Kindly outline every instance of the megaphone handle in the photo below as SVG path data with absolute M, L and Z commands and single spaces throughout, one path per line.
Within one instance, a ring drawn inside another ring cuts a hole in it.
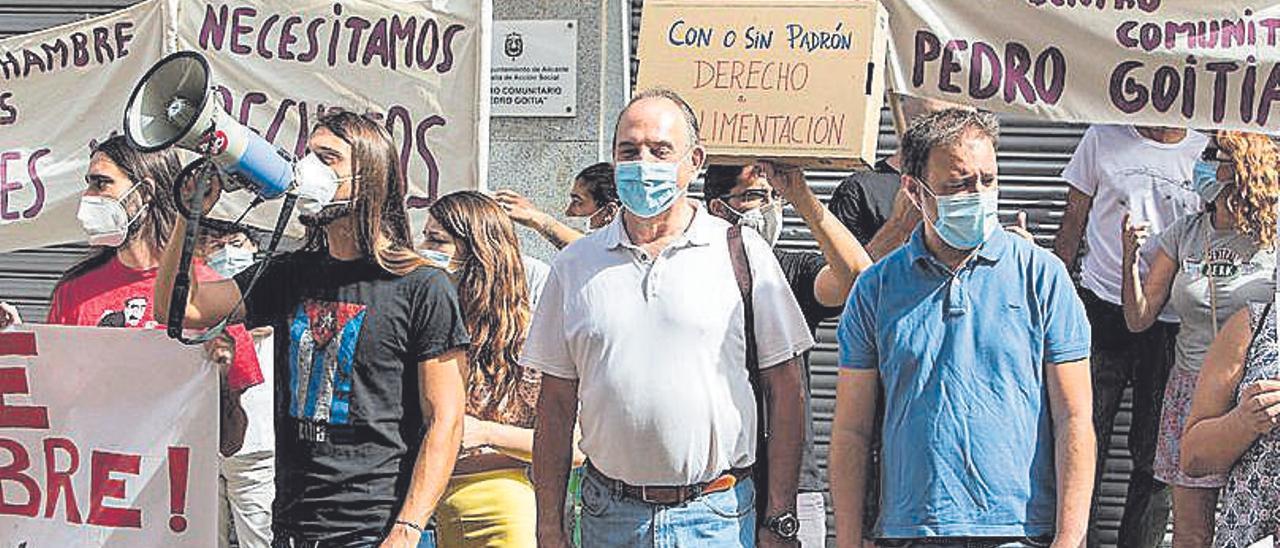
M 196 189 L 192 196 L 187 197 L 190 201 L 186 215 L 187 223 L 183 238 L 181 257 L 172 290 L 166 328 L 168 336 L 177 340 L 183 340 L 182 334 L 191 282 L 191 264 L 204 210 L 203 204 L 205 196 L 209 189 L 210 170 L 215 168 L 211 162 L 207 162 L 196 171 Z

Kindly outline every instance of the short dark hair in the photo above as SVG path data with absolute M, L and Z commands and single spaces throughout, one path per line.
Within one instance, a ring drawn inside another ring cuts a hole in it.
M 705 174 L 703 190 L 704 202 L 708 204 L 728 194 L 738 183 L 738 179 L 742 172 L 744 166 L 740 165 L 716 164 L 708 167 Z
M 243 234 L 256 245 L 260 246 L 264 235 L 262 230 L 247 225 L 235 223 L 219 219 L 209 218 L 203 218 L 201 221 L 201 235 L 210 238 L 220 238 L 230 236 L 237 234 Z
M 700 144 L 698 119 L 692 108 L 677 92 L 664 88 L 653 88 L 636 93 L 619 114 L 615 122 L 614 141 L 615 146 L 617 142 L 617 132 L 621 119 L 632 106 L 641 100 L 660 98 L 670 101 L 677 106 L 686 122 L 686 131 L 690 147 L 696 146 Z
M 972 131 L 978 132 L 980 136 L 989 139 L 993 146 L 998 146 L 999 124 L 995 115 L 987 112 L 955 108 L 951 108 L 923 116 L 913 121 L 902 139 L 901 150 L 902 172 L 918 179 L 922 178 L 926 170 L 931 151 L 939 147 L 954 145 Z
M 620 202 L 617 192 L 614 176 L 614 166 L 608 162 L 600 162 L 587 167 L 580 171 L 575 177 L 575 181 L 582 181 L 587 191 L 599 207 L 607 204 Z

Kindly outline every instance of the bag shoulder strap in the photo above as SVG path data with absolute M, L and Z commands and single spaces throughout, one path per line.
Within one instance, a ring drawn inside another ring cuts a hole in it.
M 728 230 L 729 251 L 736 281 L 743 300 L 744 312 L 744 322 L 746 345 L 746 362 L 753 388 L 757 388 L 758 360 L 754 328 L 753 291 L 753 280 L 749 262 L 742 237 L 742 226 L 734 225 Z
M 764 523 L 769 483 L 767 458 L 769 430 L 767 405 L 763 387 L 761 383 L 754 325 L 753 284 L 750 264 L 742 237 L 742 226 L 734 225 L 728 231 L 728 247 L 737 284 L 743 300 L 744 322 L 744 332 L 746 343 L 746 368 L 754 396 L 757 417 L 756 424 L 756 458 L 754 470 L 754 480 L 756 484 L 756 513 L 758 522 Z

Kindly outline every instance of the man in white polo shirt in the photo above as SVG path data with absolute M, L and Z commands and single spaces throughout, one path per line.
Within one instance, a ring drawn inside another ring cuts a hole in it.
M 726 222 L 707 213 L 686 197 L 686 190 L 706 161 L 692 109 L 673 92 L 658 90 L 637 94 L 620 115 L 615 135 L 616 184 L 625 211 L 608 226 L 571 244 L 555 258 L 520 363 L 544 373 L 533 445 L 539 546 L 568 547 L 561 519 L 575 421 L 581 405 L 581 447 L 589 462 L 583 489 L 582 541 L 584 546 L 755 546 L 793 546 L 798 525 L 794 511 L 804 431 L 800 355 L 814 345 L 799 307 L 768 245 L 753 230 L 740 233 L 752 276 L 753 333 L 767 415 L 767 456 L 759 455 L 759 466 L 767 466 L 768 485 L 755 486 L 757 411 L 748 370 L 746 324 L 743 299 L 736 283 Z M 758 520 L 754 506 L 757 487 L 766 505 Z

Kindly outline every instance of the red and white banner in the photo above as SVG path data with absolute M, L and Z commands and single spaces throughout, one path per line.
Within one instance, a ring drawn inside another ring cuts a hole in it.
M 204 360 L 201 348 L 175 344 L 160 331 L 48 326 L 35 326 L 25 331 L 0 333 L 0 546 L 129 546 L 204 547 L 216 545 L 217 441 L 217 384 L 215 367 Z

